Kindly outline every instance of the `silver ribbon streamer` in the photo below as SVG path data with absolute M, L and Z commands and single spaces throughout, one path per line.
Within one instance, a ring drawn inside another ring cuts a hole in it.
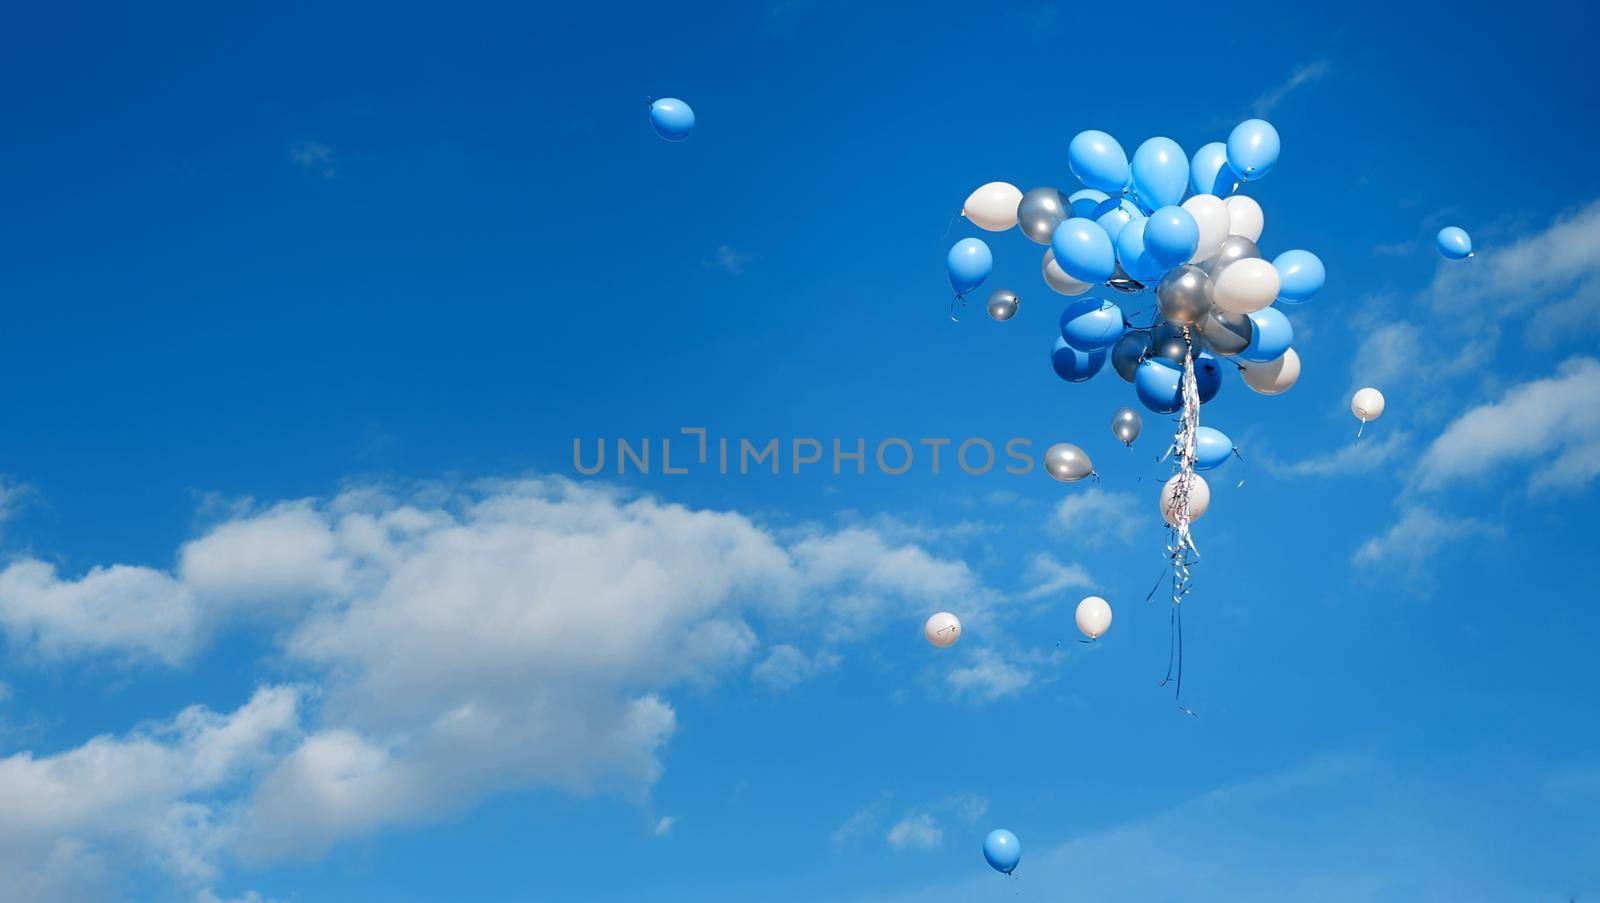
M 1162 686 L 1175 677 L 1175 701 L 1181 710 L 1192 716 L 1197 715 L 1181 702 L 1182 655 L 1181 603 L 1191 590 L 1192 578 L 1189 569 L 1198 562 L 1200 556 L 1190 531 L 1190 499 L 1196 477 L 1193 469 L 1195 434 L 1199 426 L 1200 405 L 1194 370 L 1194 345 L 1189 326 L 1184 326 L 1183 333 L 1188 346 L 1182 382 L 1182 409 L 1171 449 L 1177 478 L 1171 500 L 1165 513 L 1169 528 L 1166 548 L 1171 568 L 1172 608 L 1169 629 L 1169 667 Z

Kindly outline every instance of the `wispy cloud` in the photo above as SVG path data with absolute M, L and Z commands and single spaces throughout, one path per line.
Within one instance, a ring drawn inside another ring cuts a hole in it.
M 290 149 L 290 158 L 297 165 L 306 170 L 316 172 L 325 178 L 334 178 L 335 173 L 333 149 L 322 143 L 311 139 L 294 143 Z
M 767 655 L 751 672 L 752 678 L 770 689 L 780 691 L 789 689 L 837 666 L 842 659 L 839 655 L 825 649 L 809 656 L 793 645 L 780 644 L 772 647 Z
M 1066 495 L 1055 507 L 1053 525 L 1070 533 L 1075 541 L 1091 548 L 1101 547 L 1113 541 L 1128 543 L 1134 538 L 1141 523 L 1140 515 L 1150 505 L 1141 506 L 1138 498 L 1130 493 L 1108 491 L 1095 486 L 1084 492 Z
M 1399 519 L 1380 535 L 1367 539 L 1354 553 L 1351 563 L 1361 568 L 1390 571 L 1412 579 L 1420 591 L 1427 591 L 1433 584 L 1432 569 L 1436 556 L 1446 545 L 1476 536 L 1484 537 L 1503 535 L 1502 527 L 1475 518 L 1453 517 L 1438 513 L 1432 504 L 1414 503 L 1404 509 Z
M 747 265 L 757 259 L 757 254 L 737 250 L 727 244 L 722 244 L 716 249 L 711 258 L 703 262 L 706 267 L 712 269 L 719 269 L 728 274 L 736 277 L 741 276 L 745 273 Z
M 676 822 L 676 818 L 672 816 L 663 816 L 658 819 L 652 831 L 654 837 L 661 838 L 669 836 Z
M 1091 587 L 1094 582 L 1085 568 L 1077 563 L 1063 564 L 1048 552 L 1040 552 L 1033 558 L 1028 570 L 1028 578 L 1033 584 L 1024 594 L 1024 598 L 1035 599 L 1053 595 L 1067 589 Z
M 1405 256 L 1417 253 L 1420 248 L 1420 242 L 1416 240 L 1406 240 L 1389 243 L 1381 243 L 1374 246 L 1370 252 L 1375 256 Z
M 941 847 L 944 835 L 943 820 L 952 818 L 966 824 L 976 823 L 987 812 L 988 802 L 986 798 L 968 794 L 960 794 L 910 810 L 890 828 L 885 838 L 889 846 L 897 850 L 931 850 Z
M 1016 694 L 1029 685 L 1032 679 L 1030 672 L 1005 660 L 1000 654 L 992 649 L 983 648 L 976 651 L 971 658 L 971 664 L 951 671 L 947 677 L 947 683 L 956 694 L 981 701 L 992 701 Z
M 1330 63 L 1325 57 L 1302 65 L 1296 68 L 1285 81 L 1260 96 L 1254 103 L 1252 109 L 1255 116 L 1265 117 L 1278 107 L 1290 93 L 1303 86 L 1317 81 L 1326 76 L 1330 68 Z
M 1410 434 L 1403 431 L 1396 431 L 1380 437 L 1369 436 L 1324 453 L 1295 461 L 1281 461 L 1268 454 L 1259 455 L 1258 459 L 1269 472 L 1277 476 L 1347 476 L 1371 473 L 1395 462 L 1410 446 Z

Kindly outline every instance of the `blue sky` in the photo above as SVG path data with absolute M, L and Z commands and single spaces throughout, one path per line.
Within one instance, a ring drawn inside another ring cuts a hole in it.
M 793 0 L 653 10 L 244 5 L 19 11 L 1 39 L 1 382 L 0 875 L 10 899 L 167 900 L 1536 900 L 1600 894 L 1600 731 L 1588 668 L 1600 627 L 1585 563 L 1600 448 L 1600 185 L 1594 174 L 1596 87 L 1577 5 L 1438 11 L 1373 4 L 1327 10 L 908 5 L 894 10 Z M 1186 626 L 1185 718 L 1164 689 L 1168 610 L 1143 598 L 1161 569 L 1159 417 L 1131 453 L 1110 437 L 1109 416 L 1133 395 L 1115 376 L 1064 385 L 1045 363 L 1062 303 L 1039 279 L 1040 249 L 1015 233 L 993 237 L 995 276 L 1024 299 L 1017 319 L 945 318 L 944 250 L 974 229 L 950 217 L 983 181 L 1071 187 L 1065 146 L 1083 128 L 1105 129 L 1128 146 L 1165 134 L 1191 152 L 1253 114 L 1275 122 L 1285 148 L 1278 169 L 1248 190 L 1265 208 L 1264 252 L 1311 248 L 1328 266 L 1328 288 L 1292 315 L 1305 374 L 1283 397 L 1256 396 L 1232 375 L 1203 417 L 1241 445 L 1213 484 Z M 575 474 L 572 439 L 678 436 L 683 426 L 752 439 L 931 437 L 1076 441 L 1095 457 L 1103 482 L 1065 487 L 1035 473 L 861 475 Z M 700 125 L 682 145 L 649 133 L 647 97 L 689 100 Z M 1073 642 L 1072 606 L 1089 592 L 1111 600 L 1116 624 L 1094 648 Z M 983 865 L 982 835 L 1003 825 L 1022 839 L 1023 865 L 1009 881 Z M 942 653 L 920 639 L 921 620 L 939 608 L 960 613 L 967 634 Z M 1355 445 L 1350 391 L 1379 385 L 1389 410 Z M 1446 223 L 1472 231 L 1479 256 L 1449 265 L 1430 246 Z

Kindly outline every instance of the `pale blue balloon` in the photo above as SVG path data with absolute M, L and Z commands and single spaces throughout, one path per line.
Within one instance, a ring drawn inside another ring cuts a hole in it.
M 661 138 L 673 142 L 685 140 L 690 134 L 695 126 L 696 120 L 695 115 L 689 105 L 677 98 L 662 98 L 652 102 L 650 109 L 650 117 L 653 128 Z
M 1277 300 L 1292 304 L 1299 304 L 1310 300 L 1325 284 L 1326 275 L 1324 266 L 1316 254 L 1303 250 L 1290 250 L 1279 255 L 1272 262 L 1280 277 L 1280 289 Z
M 1192 158 L 1190 166 L 1190 184 L 1194 194 L 1209 194 L 1226 199 L 1238 189 L 1239 181 L 1228 165 L 1226 144 L 1219 142 L 1213 142 L 1203 146 Z
M 1168 137 L 1155 137 L 1143 142 L 1135 152 L 1130 169 L 1133 190 L 1141 206 L 1149 211 L 1180 204 L 1188 187 L 1190 172 L 1189 160 L 1179 145 Z
M 1021 851 L 1019 841 L 1011 831 L 1003 829 L 996 829 L 988 834 L 983 845 L 984 857 L 993 869 L 1010 875 L 1020 862 Z
M 947 267 L 950 284 L 958 296 L 963 296 L 980 286 L 991 273 L 993 265 L 992 253 L 986 243 L 976 238 L 966 238 L 957 242 L 950 250 L 947 256 Z
M 1219 392 L 1222 382 L 1222 367 L 1216 356 L 1208 350 L 1201 350 L 1195 357 L 1194 363 L 1196 388 L 1200 403 L 1205 404 L 1214 398 Z
M 1141 217 L 1135 219 L 1122 229 L 1114 243 L 1118 260 L 1125 272 L 1134 279 L 1146 283 L 1156 280 L 1167 270 L 1152 259 L 1145 248 L 1144 233 L 1149 218 Z
M 1197 249 L 1199 237 L 1198 225 L 1190 213 L 1179 206 L 1165 206 L 1153 213 L 1146 224 L 1143 237 L 1146 251 L 1154 261 L 1164 268 L 1169 268 L 1186 262 Z
M 1129 175 L 1128 157 L 1119 143 L 1109 134 L 1095 130 L 1087 130 L 1076 135 L 1069 144 L 1068 153 L 1069 168 L 1080 181 L 1088 187 L 1112 194 L 1119 194 L 1127 182 Z
M 1167 414 L 1175 412 L 1183 406 L 1181 386 L 1184 371 L 1162 358 L 1147 358 L 1139 364 L 1135 374 L 1134 384 L 1137 396 L 1142 404 L 1154 413 Z
M 1270 123 L 1260 119 L 1251 119 L 1237 125 L 1230 134 L 1226 147 L 1228 164 L 1234 175 L 1247 182 L 1257 180 L 1266 175 L 1276 164 L 1280 151 L 1280 140 L 1277 131 Z
M 1109 236 L 1101 226 L 1091 220 L 1073 217 L 1059 224 L 1053 233 L 1051 244 L 1056 262 L 1066 274 L 1079 281 L 1094 284 L 1106 282 L 1115 272 L 1115 253 Z
M 1143 215 L 1137 206 L 1132 201 L 1122 198 L 1108 198 L 1097 206 L 1091 218 L 1105 230 L 1107 234 L 1114 242 L 1124 227 L 1135 218 Z
M 1208 472 L 1226 462 L 1233 452 L 1235 446 L 1228 437 L 1220 431 L 1205 425 L 1196 429 L 1194 439 L 1194 469 Z
M 1268 307 L 1247 315 L 1252 325 L 1252 334 L 1250 342 L 1237 356 L 1246 361 L 1265 363 L 1278 359 L 1292 346 L 1294 334 L 1292 325 L 1287 316 L 1274 307 Z
M 1125 332 L 1126 326 L 1121 309 L 1113 301 L 1084 298 L 1069 304 L 1062 313 L 1060 320 L 1060 329 L 1063 339 L 1074 348 L 1086 352 L 1101 351 L 1113 345 Z
M 1471 239 L 1467 232 L 1459 227 L 1449 226 L 1440 230 L 1436 237 L 1436 244 L 1441 254 L 1447 258 L 1454 260 L 1464 259 L 1473 256 L 1472 243 Z
M 1081 351 L 1072 347 L 1061 337 L 1056 338 L 1052 352 L 1052 366 L 1058 376 L 1065 381 L 1077 383 L 1087 381 L 1102 369 L 1108 357 L 1108 353 L 1104 350 L 1089 352 Z
M 1092 189 L 1083 189 L 1071 194 L 1068 199 L 1069 216 L 1090 219 L 1094 219 L 1094 213 L 1109 197 L 1105 192 Z

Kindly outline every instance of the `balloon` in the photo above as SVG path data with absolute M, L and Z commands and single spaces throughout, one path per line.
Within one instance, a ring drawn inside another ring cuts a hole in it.
M 1170 323 L 1160 323 L 1150 332 L 1149 356 L 1159 358 L 1181 369 L 1190 352 L 1189 343 L 1185 338 L 1181 327 Z
M 1381 392 L 1375 388 L 1367 387 L 1358 390 L 1352 398 L 1351 407 L 1352 413 L 1364 423 L 1379 418 L 1383 412 L 1385 405 L 1385 399 Z
M 1192 216 L 1198 228 L 1197 250 L 1188 258 L 1187 263 L 1197 263 L 1210 257 L 1220 249 L 1230 233 L 1231 219 L 1226 203 L 1219 197 L 1207 193 L 1189 198 L 1180 206 Z
M 989 247 L 981 240 L 974 238 L 966 238 L 959 241 L 952 247 L 947 256 L 947 267 L 950 284 L 958 296 L 963 296 L 983 283 L 992 271 L 993 258 Z
M 1144 232 L 1149 219 L 1142 216 L 1133 220 L 1123 227 L 1114 243 L 1119 264 L 1126 274 L 1136 280 L 1159 278 L 1164 268 L 1153 260 L 1145 250 Z
M 1011 874 L 1019 863 L 1021 854 L 1019 841 L 1013 833 L 1004 829 L 996 829 L 988 834 L 983 845 L 984 856 L 991 867 L 1005 874 Z
M 1261 254 L 1254 240 L 1238 235 L 1229 235 L 1215 253 L 1200 265 L 1214 281 L 1221 269 L 1238 260 L 1248 258 L 1260 258 Z
M 1286 316 L 1276 308 L 1267 307 L 1247 315 L 1252 325 L 1252 337 L 1246 348 L 1237 354 L 1242 360 L 1260 363 L 1267 363 L 1280 357 L 1292 346 L 1294 332 L 1292 325 Z
M 1122 267 L 1120 263 L 1118 263 L 1112 276 L 1107 282 L 1109 286 L 1120 292 L 1130 294 L 1143 291 L 1146 286 L 1139 281 L 1132 278 Z
M 1301 365 L 1297 354 L 1291 347 L 1279 359 L 1263 364 L 1248 364 L 1243 366 L 1241 374 L 1247 385 L 1256 392 L 1267 395 L 1276 395 L 1287 391 L 1299 378 Z
M 1134 194 L 1145 209 L 1155 210 L 1181 203 L 1189 182 L 1189 161 L 1181 147 L 1169 137 L 1154 137 L 1143 142 L 1135 152 L 1130 169 Z
M 1032 188 L 1022 196 L 1014 213 L 1024 234 L 1031 240 L 1039 244 L 1049 244 L 1054 229 L 1068 217 L 1066 202 L 1057 189 L 1048 187 Z
M 1198 323 L 1212 308 L 1212 286 L 1210 278 L 1201 268 L 1191 265 L 1183 265 L 1170 270 L 1161 280 L 1157 288 L 1158 309 L 1163 318 L 1174 324 L 1186 325 Z
M 1207 316 L 1201 320 L 1198 329 L 1199 333 L 1218 354 L 1227 355 L 1236 355 L 1249 345 L 1253 334 L 1253 326 L 1247 314 L 1236 314 L 1213 307 Z
M 1142 419 L 1136 410 L 1128 407 L 1122 407 L 1115 412 L 1111 424 L 1113 435 L 1127 446 L 1131 446 L 1142 430 Z
M 1055 261 L 1053 251 L 1047 250 L 1044 256 L 1042 268 L 1044 278 L 1047 284 L 1054 292 L 1069 296 L 1081 295 L 1092 287 L 1091 283 L 1083 282 L 1074 279 L 1066 274 Z
M 1128 331 L 1120 338 L 1112 348 L 1110 355 L 1112 365 L 1117 374 L 1125 381 L 1130 383 L 1134 382 L 1136 370 L 1144 356 L 1149 340 L 1149 331 Z
M 1005 231 L 1018 223 L 1019 206 L 1023 198 L 1022 192 L 1015 186 L 1009 183 L 996 181 L 981 186 L 968 197 L 963 206 L 962 214 L 981 229 L 994 232 Z
M 1050 447 L 1045 454 L 1044 465 L 1050 476 L 1061 482 L 1075 482 L 1093 474 L 1093 468 L 1089 456 L 1079 447 L 1070 443 L 1058 443 Z
M 1165 268 L 1184 263 L 1196 252 L 1199 239 L 1199 231 L 1197 223 L 1189 212 L 1178 206 L 1165 206 L 1152 213 L 1145 227 L 1144 236 L 1146 251 L 1152 259 Z
M 995 321 L 1005 321 L 1011 319 L 1017 312 L 1020 300 L 1016 293 L 1006 289 L 998 289 L 990 295 L 987 304 L 987 312 Z
M 1181 383 L 1183 371 L 1166 360 L 1158 358 L 1147 358 L 1137 368 L 1134 383 L 1137 396 L 1144 406 L 1157 414 L 1172 414 L 1182 407 Z
M 1196 429 L 1194 445 L 1194 468 L 1198 470 L 1209 471 L 1226 462 L 1234 450 L 1234 445 L 1228 437 L 1220 431 L 1210 427 L 1202 426 Z
M 1093 377 L 1103 366 L 1108 356 L 1105 351 L 1083 352 L 1068 345 L 1064 339 L 1057 337 L 1052 354 L 1052 365 L 1058 376 L 1064 380 L 1071 382 L 1083 382 Z
M 1092 189 L 1083 189 L 1071 194 L 1068 199 L 1069 217 L 1075 217 L 1093 219 L 1094 213 L 1109 197 L 1105 192 Z
M 663 98 L 652 102 L 650 109 L 651 126 L 662 139 L 675 142 L 685 140 L 690 134 L 695 126 L 695 116 L 689 105 L 675 98 Z
M 1474 256 L 1471 239 L 1466 231 L 1458 227 L 1450 226 L 1440 230 L 1436 237 L 1436 244 L 1441 254 L 1447 258 L 1457 260 Z
M 1109 198 L 1097 206 L 1091 217 L 1104 229 L 1109 237 L 1114 241 L 1126 225 L 1135 219 L 1143 216 L 1138 207 L 1129 200 L 1117 198 Z
M 1245 258 L 1236 261 L 1222 269 L 1216 276 L 1213 283 L 1213 301 L 1215 306 L 1229 312 L 1244 314 L 1252 313 L 1269 306 L 1276 297 L 1280 286 L 1277 270 L 1268 262 L 1259 258 Z
M 1089 596 L 1082 599 L 1075 610 L 1075 621 L 1080 631 L 1091 640 L 1095 640 L 1106 632 L 1112 621 L 1112 611 L 1106 600 L 1097 596 Z
M 1195 379 L 1198 397 L 1201 404 L 1207 403 L 1218 394 L 1222 381 L 1222 368 L 1216 357 L 1209 351 L 1203 350 L 1196 355 L 1194 363 Z
M 954 644 L 959 638 L 961 630 L 960 622 L 953 614 L 946 612 L 938 612 L 928 618 L 924 627 L 924 634 L 929 643 L 939 648 L 946 648 Z
M 1212 142 L 1202 147 L 1193 157 L 1190 167 L 1190 183 L 1195 195 L 1210 194 L 1224 199 L 1238 189 L 1239 182 L 1227 163 L 1226 145 L 1221 142 Z
M 1225 200 L 1230 219 L 1229 233 L 1247 238 L 1253 242 L 1258 241 L 1264 228 L 1264 214 L 1258 203 L 1253 199 L 1245 195 L 1235 195 Z
M 1226 145 L 1227 161 L 1232 172 L 1244 181 L 1254 181 L 1266 175 L 1276 164 L 1280 150 L 1280 140 L 1276 129 L 1264 120 L 1252 119 L 1241 123 L 1231 132 Z
M 1278 300 L 1286 303 L 1297 304 L 1307 302 L 1324 286 L 1326 276 L 1323 264 L 1315 254 L 1302 250 L 1290 250 L 1281 254 L 1271 262 L 1281 278 Z
M 1081 351 L 1092 352 L 1109 348 L 1122 336 L 1126 328 L 1121 309 L 1114 302 L 1089 298 L 1080 300 L 1067 306 L 1060 319 L 1061 334 L 1068 344 Z
M 1087 187 L 1113 194 L 1119 194 L 1129 179 L 1129 166 L 1127 156 L 1118 142 L 1111 136 L 1101 131 L 1087 130 L 1076 135 L 1069 144 L 1068 153 L 1069 167 L 1075 176 Z
M 1188 519 L 1191 524 L 1201 518 L 1209 506 L 1210 496 L 1208 483 L 1198 474 L 1191 474 L 1189 478 L 1192 482 L 1189 488 L 1188 511 Z M 1177 497 L 1177 484 L 1183 475 L 1177 474 L 1168 480 L 1161 491 L 1160 506 L 1164 518 L 1169 525 L 1176 527 L 1180 511 Z
M 1109 237 L 1103 228 L 1093 221 L 1074 217 L 1063 222 L 1056 228 L 1051 240 L 1055 260 L 1065 273 L 1076 280 L 1098 284 L 1107 281 L 1115 272 L 1115 255 Z

